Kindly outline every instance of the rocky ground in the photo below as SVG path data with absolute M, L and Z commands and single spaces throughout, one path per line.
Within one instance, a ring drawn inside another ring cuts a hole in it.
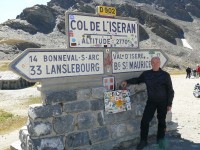
M 178 123 L 177 131 L 168 133 L 167 136 L 167 140 L 168 150 L 195 150 L 200 149 L 200 98 L 195 98 L 192 92 L 195 84 L 199 82 L 200 84 L 200 78 L 196 79 L 197 78 L 185 79 L 185 75 L 173 75 L 172 78 L 175 94 L 172 111 L 172 121 Z M 41 94 L 37 91 L 35 87 L 31 87 L 26 89 L 14 90 L 0 90 L 0 108 L 3 108 L 8 111 L 15 113 L 19 115 L 27 115 L 28 108 L 22 107 L 27 98 L 31 96 L 38 96 Z M 7 147 L 12 143 L 18 140 L 18 129 L 8 134 L 0 136 L 0 149 L 3 150 Z M 151 137 L 150 141 L 150 145 L 145 150 L 153 150 L 157 149 L 157 145 L 155 143 L 155 139 Z M 126 150 L 134 150 L 136 146 L 134 146 Z
M 173 111 L 173 120 L 174 122 L 178 122 L 179 126 L 178 125 L 178 130 L 181 135 L 182 138 L 187 139 L 196 143 L 200 143 L 200 98 L 196 98 L 194 97 L 192 92 L 196 83 L 200 83 L 200 78 L 196 79 L 197 78 L 185 79 L 185 76 L 173 76 L 173 80 L 175 92 L 175 96 L 173 108 L 172 113 Z
M 38 97 L 40 96 L 40 92 L 35 88 L 37 87 L 30 87 L 28 88 L 16 90 L 0 90 L 0 109 L 10 112 L 16 115 L 23 116 L 27 116 L 28 114 L 28 108 L 27 104 L 25 104 L 28 100 L 30 98 Z M 6 148 L 10 147 L 11 143 L 12 143 L 19 140 L 19 130 L 15 130 L 15 131 L 8 133 L 9 134 L 0 135 L 0 148 L 1 150 L 5 150 Z
M 40 95 L 40 93 L 35 86 L 27 88 L 16 90 L 0 90 L 0 109 L 4 109 L 4 110 L 12 113 L 16 115 L 25 116 L 27 116 L 28 111 L 28 106 L 26 104 L 29 98 L 39 97 Z

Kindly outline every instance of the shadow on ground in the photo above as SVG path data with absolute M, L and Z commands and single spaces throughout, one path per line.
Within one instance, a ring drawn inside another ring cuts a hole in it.
M 195 143 L 187 139 L 185 139 L 181 138 L 181 135 L 176 131 L 171 131 L 166 133 L 166 142 L 165 140 L 166 148 L 164 149 L 160 149 L 158 145 L 157 143 L 156 145 L 156 137 L 154 136 L 149 137 L 148 141 L 148 145 L 142 150 L 200 150 L 200 143 Z M 131 141 L 126 141 L 126 143 L 121 143 L 121 145 L 120 146 L 113 149 L 114 150 L 136 150 L 136 146 L 135 144 L 133 145 Z

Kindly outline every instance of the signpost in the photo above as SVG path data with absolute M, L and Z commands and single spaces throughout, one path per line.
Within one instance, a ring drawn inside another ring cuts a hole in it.
M 151 65 L 150 61 L 153 56 L 158 56 L 161 60 L 161 68 L 165 65 L 167 61 L 167 56 L 160 50 L 138 50 L 134 51 L 130 50 L 126 50 L 122 51 L 118 50 L 112 50 L 110 55 L 111 63 L 105 63 L 108 58 L 104 58 L 104 52 L 101 50 L 87 50 L 85 48 L 81 50 L 73 50 L 73 51 L 62 49 L 58 50 L 54 49 L 28 49 L 25 51 L 13 61 L 11 62 L 10 66 L 11 70 L 12 70 L 21 76 L 30 81 L 38 81 L 42 79 L 68 77 L 78 76 L 99 75 L 103 75 L 107 73 L 111 73 L 115 74 L 120 73 L 126 73 L 136 71 L 142 71 L 151 69 Z M 104 71 L 107 64 L 112 71 Z
M 67 43 L 67 47 L 69 48 L 82 47 L 95 47 L 116 48 L 137 48 L 139 47 L 138 34 L 138 23 L 136 19 L 122 17 L 110 18 L 100 17 L 96 15 L 91 15 L 80 13 L 79 13 L 70 12 L 66 13 L 66 25 Z
M 43 79 L 51 78 L 76 76 L 93 75 L 104 74 L 103 59 L 103 52 L 101 51 L 87 51 L 89 50 L 81 51 L 83 50 L 75 51 L 63 50 L 47 49 L 27 49 L 27 50 L 14 60 L 10 65 L 11 70 L 12 70 L 21 76 L 28 80 L 35 81 L 37 81 Z
M 129 90 L 117 90 L 121 82 L 128 79 L 139 76 L 142 71 L 151 69 L 151 57 L 158 56 L 161 60 L 161 67 L 164 67 L 167 61 L 167 57 L 161 50 L 149 49 L 143 50 L 139 49 L 138 24 L 136 19 L 115 17 L 116 10 L 110 7 L 100 6 L 98 14 L 101 15 L 109 15 L 109 17 L 102 17 L 95 15 L 71 12 L 66 14 L 67 49 L 27 49 L 10 63 L 9 67 L 13 71 L 27 80 L 35 82 L 39 81 L 41 84 L 38 88 L 41 92 L 43 103 L 41 106 L 32 106 L 32 111 L 37 111 L 38 108 L 44 110 L 45 108 L 49 109 L 49 105 L 55 111 L 63 106 L 65 110 L 65 115 L 58 113 L 56 117 L 66 117 L 66 115 L 77 116 L 77 110 L 81 112 L 87 110 L 89 114 L 84 116 L 90 119 L 99 117 L 95 110 L 102 110 L 102 102 L 100 102 L 101 106 L 95 106 L 95 109 L 82 109 L 82 107 L 100 103 L 98 102 L 102 97 L 102 92 L 104 92 L 104 98 L 105 112 L 108 113 L 116 113 L 124 111 L 131 110 L 131 100 Z M 54 131 L 47 139 L 60 135 L 62 134 L 56 131 L 60 126 L 56 126 Z M 73 125 L 73 117 L 64 127 L 68 128 L 67 125 Z M 30 117 L 34 122 L 38 123 L 37 118 L 41 116 Z M 66 147 L 61 144 L 62 149 L 74 148 L 66 144 Z M 38 135 L 39 144 L 44 145 L 42 140 Z M 48 118 L 43 117 L 42 122 L 50 121 Z M 68 106 L 77 106 L 77 108 L 73 108 L 68 111 Z M 82 136 L 75 139 L 76 140 L 84 140 Z M 77 130 L 72 130 L 71 134 L 76 134 Z M 94 125 L 90 130 L 97 128 Z M 68 134 L 61 135 L 67 138 Z M 78 148 L 85 145 L 77 145 Z M 105 89 L 110 90 L 105 93 Z M 87 99 L 92 100 L 90 103 Z M 48 104 L 48 108 L 44 106 Z M 95 143 L 91 148 L 95 147 Z M 94 116 L 92 113 L 95 111 Z M 126 124 L 127 120 L 123 123 Z M 43 133 L 42 131 L 39 135 Z M 26 145 L 25 147 L 30 147 Z
M 102 17 L 95 15 L 71 12 L 66 12 L 66 28 L 68 48 L 66 49 L 27 49 L 10 64 L 10 69 L 24 78 L 30 81 L 40 81 L 44 84 L 52 82 L 66 83 L 71 86 L 85 86 L 79 84 L 86 82 L 96 86 L 102 81 L 102 78 L 109 77 L 113 77 L 116 83 L 120 80 L 126 79 L 132 77 L 132 72 L 139 72 L 151 69 L 151 65 L 150 61 L 153 56 L 158 56 L 161 60 L 161 67 L 164 67 L 168 58 L 161 50 L 149 49 L 142 50 L 138 48 L 139 46 L 139 40 L 138 23 L 137 19 L 119 17 L 115 17 L 116 10 L 112 7 L 100 6 L 97 9 L 97 14 L 102 15 L 107 15 L 110 17 Z M 55 79 L 47 82 L 46 79 L 51 79 Z

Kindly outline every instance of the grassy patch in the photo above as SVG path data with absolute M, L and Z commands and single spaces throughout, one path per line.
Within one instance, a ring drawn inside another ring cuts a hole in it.
M 32 104 L 36 104 L 41 103 L 41 97 L 34 97 L 30 96 L 28 101 L 23 103 L 24 106 L 28 106 Z
M 5 39 L 1 39 L 0 44 L 14 45 L 21 43 L 23 43 L 27 42 L 27 41 L 15 39 L 9 39 L 3 38 Z
M 8 71 L 9 70 L 8 66 L 10 63 L 10 61 L 0 61 L 0 71 Z
M 27 121 L 27 117 L 24 117 L 16 116 L 10 113 L 0 109 L 0 134 L 4 134 L 19 128 L 23 126 Z
M 0 110 L 0 122 L 2 122 L 6 120 L 8 118 L 12 118 L 13 116 L 13 114 L 6 112 L 2 110 Z
M 162 69 L 166 71 L 171 75 L 180 75 L 185 74 L 185 70 L 181 69 L 183 70 L 174 68 L 166 67 Z
M 18 129 L 22 127 L 26 124 L 28 117 L 21 116 L 15 115 L 13 114 L 0 109 L 0 134 L 5 134 Z M 41 103 L 41 97 L 29 97 L 27 102 L 25 102 L 23 103 L 23 107 L 27 108 L 28 106 L 32 104 Z
M 169 71 L 167 72 L 171 75 L 179 75 L 186 74 L 185 71 L 181 70 L 175 70 L 171 71 Z

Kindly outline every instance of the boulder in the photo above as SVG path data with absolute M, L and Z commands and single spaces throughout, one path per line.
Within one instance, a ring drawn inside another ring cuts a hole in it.
M 29 23 L 36 27 L 40 33 L 41 32 L 47 34 L 53 31 L 53 30 L 55 26 L 56 19 L 56 15 L 57 15 L 55 10 L 47 6 L 43 5 L 35 5 L 35 6 L 28 8 L 24 9 L 22 13 L 18 16 L 16 17 L 19 19 L 25 20 Z
M 2 25 L 5 25 L 10 26 L 8 27 L 18 30 L 16 29 L 20 29 L 31 34 L 36 34 L 38 30 L 35 26 L 29 23 L 25 20 L 15 19 L 11 19 L 13 20 L 9 20 L 3 23 Z

